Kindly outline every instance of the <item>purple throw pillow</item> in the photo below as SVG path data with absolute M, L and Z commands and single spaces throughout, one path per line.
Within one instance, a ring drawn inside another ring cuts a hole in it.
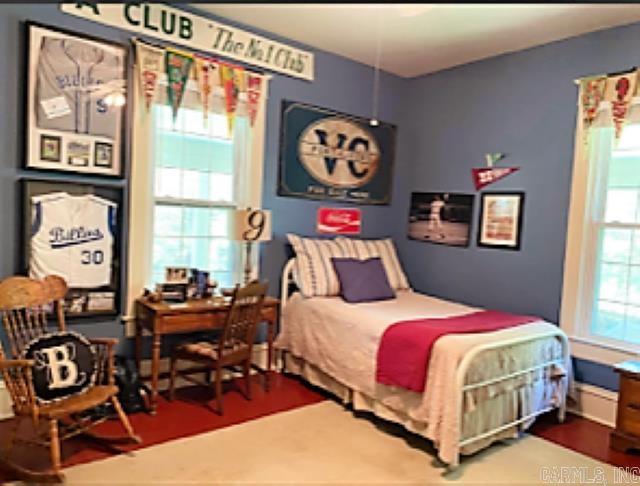
M 340 295 L 346 302 L 353 303 L 358 303 L 392 299 L 396 297 L 390 285 L 380 256 L 364 260 L 360 260 L 351 258 L 332 258 L 332 262 L 340 283 Z

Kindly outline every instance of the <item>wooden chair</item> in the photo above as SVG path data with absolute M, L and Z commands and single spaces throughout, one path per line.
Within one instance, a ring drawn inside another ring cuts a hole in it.
M 172 401 L 175 396 L 175 380 L 178 373 L 176 367 L 178 359 L 182 359 L 207 364 L 207 378 L 215 370 L 215 388 L 217 404 L 217 413 L 223 415 L 222 388 L 222 369 L 236 366 L 242 366 L 246 390 L 246 399 L 251 400 L 250 371 L 252 359 L 253 344 L 257 326 L 260 321 L 261 310 L 267 289 L 267 284 L 254 281 L 243 288 L 236 287 L 233 294 L 230 309 L 218 340 L 212 341 L 188 342 L 176 346 L 172 354 L 169 389 L 169 397 Z M 185 373 L 184 378 L 195 383 L 203 384 L 192 379 Z
M 15 275 L 0 282 L 0 313 L 9 345 L 11 359 L 6 355 L 0 341 L 0 372 L 11 398 L 15 417 L 13 429 L 6 441 L 4 449 L 0 451 L 0 464 L 21 477 L 33 481 L 63 481 L 61 470 L 60 441 L 79 434 L 85 434 L 95 439 L 117 442 L 124 440 L 140 443 L 140 438 L 135 433 L 117 398 L 118 389 L 114 381 L 114 361 L 113 349 L 117 339 L 88 339 L 96 353 L 98 362 L 96 384 L 83 393 L 45 404 L 39 402 L 36 398 L 32 381 L 33 360 L 19 359 L 24 348 L 31 340 L 47 333 L 47 322 L 48 312 L 55 311 L 59 331 L 65 331 L 65 317 L 62 303 L 67 291 L 67 285 L 61 277 L 51 276 L 41 281 Z M 16 442 L 25 442 L 50 448 L 51 472 L 36 472 L 21 466 L 11 460 L 11 453 Z M 89 429 L 106 420 L 105 416 L 91 418 L 86 412 L 97 406 L 111 402 L 127 434 L 126 438 L 115 438 L 103 437 L 90 433 Z M 18 428 L 26 418 L 33 424 L 35 439 L 22 439 L 17 437 Z

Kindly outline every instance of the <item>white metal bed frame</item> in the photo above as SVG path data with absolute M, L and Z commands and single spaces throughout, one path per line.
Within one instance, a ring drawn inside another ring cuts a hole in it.
M 505 380 L 510 379 L 541 369 L 554 366 L 559 366 L 564 368 L 569 358 L 569 347 L 567 335 L 558 328 L 556 331 L 489 343 L 474 347 L 461 361 L 456 372 L 456 387 L 462 391 L 457 394 L 455 407 L 460 411 L 460 423 L 462 423 L 463 410 L 462 401 L 465 392 L 474 389 L 488 386 Z M 465 385 L 465 378 L 468 370 L 475 359 L 483 352 L 509 346 L 521 344 L 541 339 L 547 339 L 553 337 L 558 338 L 562 347 L 562 354 L 561 358 L 549 360 L 538 365 L 480 382 Z M 533 419 L 556 408 L 558 409 L 558 420 L 563 423 L 566 413 L 566 389 L 559 405 L 545 408 L 534 412 L 518 419 L 499 426 L 472 437 L 459 441 L 458 446 L 462 447 Z M 291 258 L 284 266 L 281 284 L 281 311 L 285 307 L 290 295 L 290 285 L 294 284 L 293 273 L 295 258 Z M 459 456 L 454 463 L 448 464 L 449 470 L 457 467 L 459 463 Z

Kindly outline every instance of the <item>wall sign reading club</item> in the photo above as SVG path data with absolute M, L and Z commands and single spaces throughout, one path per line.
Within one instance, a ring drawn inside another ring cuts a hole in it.
M 63 399 L 76 394 L 82 393 L 94 384 L 97 371 L 97 362 L 95 353 L 90 344 L 82 335 L 69 331 L 42 335 L 30 342 L 24 349 L 23 358 L 36 361 L 32 373 L 32 379 L 36 396 L 40 402 L 45 403 Z
M 376 128 L 369 125 L 368 120 L 297 102 L 283 101 L 278 195 L 328 200 L 346 201 L 364 204 L 389 204 L 395 146 L 396 126 L 381 122 Z

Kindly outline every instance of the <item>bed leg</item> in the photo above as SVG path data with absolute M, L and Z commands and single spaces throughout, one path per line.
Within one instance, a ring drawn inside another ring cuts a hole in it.
M 441 475 L 446 476 L 452 473 L 458 469 L 459 465 L 459 457 L 456 457 L 452 463 L 446 464 L 444 472 Z
M 565 421 L 566 417 L 566 400 L 563 400 L 563 401 L 558 410 L 558 420 L 561 424 Z

